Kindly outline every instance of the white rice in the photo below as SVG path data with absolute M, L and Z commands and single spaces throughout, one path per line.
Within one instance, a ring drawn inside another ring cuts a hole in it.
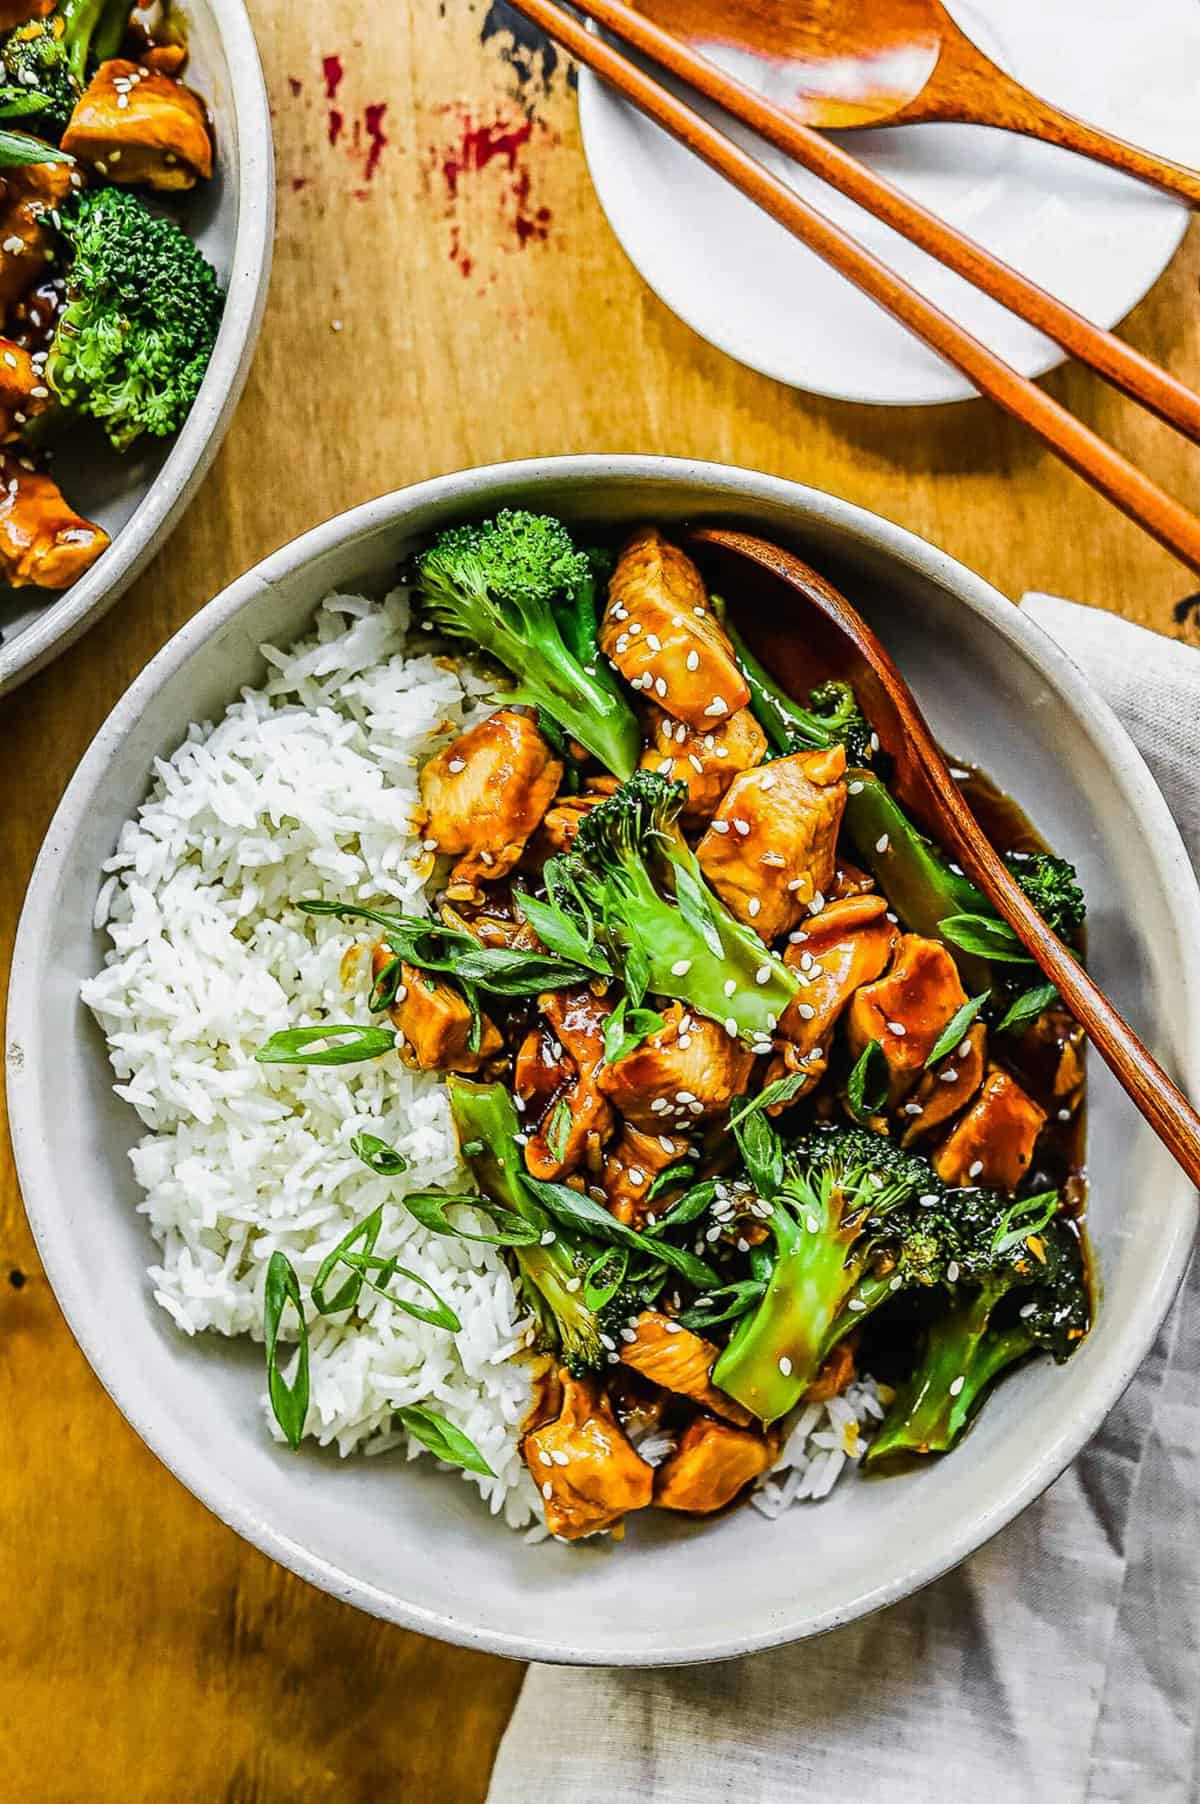
M 306 1296 L 325 1254 L 365 1216 L 385 1205 L 377 1250 L 419 1273 L 461 1318 L 458 1334 L 421 1323 L 365 1287 L 352 1315 L 331 1320 L 310 1312 L 310 1401 L 305 1434 L 342 1452 L 424 1451 L 392 1427 L 396 1407 L 421 1401 L 439 1410 L 472 1439 L 497 1476 L 463 1474 L 510 1526 L 544 1537 L 539 1494 L 519 1455 L 519 1433 L 532 1397 L 529 1367 L 517 1354 L 533 1325 L 495 1248 L 427 1233 L 393 1199 L 411 1190 L 465 1185 L 440 1078 L 407 1070 L 395 1055 L 346 1067 L 258 1066 L 253 1053 L 277 1029 L 323 1021 L 366 1022 L 368 930 L 299 913 L 296 902 L 314 897 L 425 912 L 433 861 L 414 834 L 420 765 L 449 733 L 479 717 L 491 683 L 467 665 L 406 648 L 409 603 L 399 590 L 380 602 L 334 594 L 319 609 L 315 634 L 287 651 L 262 648 L 273 673 L 261 689 L 246 689 L 217 724 L 195 725 L 171 759 L 156 763 L 153 793 L 122 831 L 95 909 L 112 942 L 103 971 L 82 988 L 107 1037 L 119 1094 L 135 1107 L 147 1131 L 130 1156 L 160 1259 L 148 1269 L 155 1297 L 182 1331 L 262 1336 L 264 1274 L 273 1250 L 287 1253 Z M 847 1426 L 881 1413 L 869 1380 L 829 1403 L 804 1409 L 754 1504 L 767 1515 L 828 1491 L 854 1455 Z M 350 1150 L 362 1130 L 377 1134 L 410 1162 L 401 1179 L 377 1179 Z M 281 1438 L 264 1398 L 266 1423 Z

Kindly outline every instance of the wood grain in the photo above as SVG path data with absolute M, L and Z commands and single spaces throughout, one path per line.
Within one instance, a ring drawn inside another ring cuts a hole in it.
M 320 11 L 255 0 L 254 14 L 275 107 L 280 187 L 279 241 L 267 329 L 244 403 L 212 475 L 166 552 L 108 619 L 47 671 L 0 704 L 0 958 L 6 959 L 28 872 L 58 796 L 96 727 L 128 681 L 177 626 L 250 562 L 324 516 L 397 485 L 477 461 L 570 450 L 648 450 L 736 461 L 825 486 L 914 528 L 1014 594 L 1033 586 L 1079 596 L 1165 630 L 1187 631 L 1189 581 L 1173 562 L 984 402 L 937 410 L 867 410 L 796 395 L 731 363 L 678 324 L 644 288 L 611 238 L 586 178 L 570 91 L 559 68 L 548 93 L 517 76 L 496 33 L 481 41 L 489 11 L 420 0 L 367 10 L 334 0 Z M 6 1607 L 0 1642 L 0 1767 L 6 1804 L 276 1804 L 393 1799 L 478 1804 L 520 1669 L 403 1634 L 335 1604 L 268 1564 L 187 1496 L 127 1429 L 77 1353 L 39 1271 L 6 1150 L 0 1157 L 0 1580 Z M 1077 368 L 1051 377 L 1047 387 L 1177 493 L 1194 486 L 1195 453 Z M 1127 327 L 1130 340 L 1193 384 L 1200 375 L 1195 316 L 1200 234 L 1194 229 L 1183 254 Z M 335 100 L 345 122 L 333 145 L 321 61 L 336 54 L 345 67 Z M 368 105 L 389 141 L 369 179 Z

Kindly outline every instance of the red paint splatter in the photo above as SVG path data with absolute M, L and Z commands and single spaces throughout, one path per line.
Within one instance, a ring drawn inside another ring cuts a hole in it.
M 290 90 L 293 97 L 297 97 L 301 94 L 303 87 L 302 82 L 297 78 L 289 76 L 288 81 Z
M 450 143 L 432 147 L 427 154 L 427 168 L 441 179 L 450 212 L 456 210 L 466 179 L 497 164 L 500 178 L 499 213 L 512 229 L 516 249 L 522 250 L 529 244 L 547 239 L 552 221 L 551 209 L 535 203 L 533 196 L 534 176 L 526 157 L 533 144 L 554 139 L 544 124 L 527 117 L 515 122 L 499 117 L 485 123 L 476 122 L 465 109 L 444 108 L 457 114 L 457 134 Z M 451 227 L 450 258 L 464 274 L 469 274 L 475 263 L 463 250 L 460 225 L 456 222 Z
M 330 102 L 335 99 L 344 74 L 344 69 L 340 56 L 335 54 L 322 57 L 322 71 L 325 84 L 326 97 Z
M 383 150 L 390 142 L 383 129 L 383 117 L 387 110 L 386 103 L 368 104 L 364 111 L 364 129 L 369 142 L 369 148 L 363 174 L 366 181 L 372 180 L 377 171 Z
M 330 108 L 328 116 L 328 124 L 327 133 L 329 145 L 336 145 L 340 137 L 344 124 L 344 113 L 336 108 Z

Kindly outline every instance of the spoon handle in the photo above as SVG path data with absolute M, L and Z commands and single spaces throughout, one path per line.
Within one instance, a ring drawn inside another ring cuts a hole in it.
M 1200 172 L 1146 150 L 1079 119 L 1026 88 L 957 34 L 946 43 L 933 86 L 917 99 L 921 118 L 992 126 L 1048 142 L 1090 158 L 1165 191 L 1193 207 L 1200 206 Z M 902 110 L 888 123 L 903 124 L 906 113 Z

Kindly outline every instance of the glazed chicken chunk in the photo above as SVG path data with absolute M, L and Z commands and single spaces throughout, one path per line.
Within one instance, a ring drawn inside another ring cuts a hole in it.
M 0 578 L 13 587 L 67 588 L 97 560 L 111 541 L 102 527 L 87 521 L 68 504 L 55 482 L 26 458 L 2 452 L 0 462 Z
M 45 18 L 54 10 L 56 0 L 0 0 L 0 31 L 5 33 L 34 19 Z
M 420 830 L 430 849 L 457 857 L 448 892 L 453 900 L 474 897 L 478 883 L 504 877 L 518 862 L 527 839 L 543 818 L 562 780 L 563 766 L 540 733 L 531 714 L 505 707 L 471 728 L 425 765 L 419 781 L 424 814 Z
M 970 1029 L 957 1049 L 923 1074 L 909 1101 L 904 1104 L 902 1142 L 906 1147 L 915 1144 L 949 1121 L 962 1110 L 979 1089 L 984 1075 L 987 1039 L 986 1027 L 977 1022 Z
M 981 1093 L 932 1159 L 940 1178 L 950 1185 L 979 1185 L 1014 1191 L 1029 1168 L 1038 1137 L 1047 1117 L 1044 1110 L 1003 1069 L 991 1067 Z
M 503 1049 L 500 1033 L 487 1015 L 481 1017 L 478 1048 L 471 1049 L 472 1014 L 466 1001 L 457 988 L 429 973 L 402 962 L 399 981 L 389 1015 L 402 1037 L 400 1051 L 403 1061 L 415 1069 L 474 1073 Z M 395 957 L 388 948 L 379 945 L 372 954 L 373 975 L 378 977 Z
M 690 1331 L 659 1311 L 648 1309 L 640 1313 L 629 1326 L 635 1338 L 620 1345 L 620 1361 L 662 1388 L 691 1399 L 716 1414 L 742 1426 L 754 1420 L 741 1405 L 711 1384 L 710 1373 L 719 1351 L 714 1344 Z
M 607 1394 L 596 1380 L 577 1380 L 564 1370 L 559 1375 L 562 1386 L 562 1406 L 557 1418 L 527 1433 L 522 1444 L 523 1455 L 542 1496 L 546 1524 L 554 1535 L 572 1539 L 613 1528 L 628 1512 L 649 1506 L 653 1490 L 653 1469 L 638 1456 L 619 1423 Z
M 899 938 L 891 967 L 883 977 L 856 990 L 846 1021 L 851 1054 L 857 1060 L 870 1040 L 879 1042 L 889 1069 L 889 1099 L 893 1104 L 900 1100 L 918 1079 L 938 1038 L 966 999 L 954 960 L 941 943 L 910 933 Z
M 600 648 L 631 685 L 671 715 L 700 731 L 746 707 L 751 695 L 737 666 L 729 640 L 709 606 L 705 584 L 692 559 L 649 526 L 635 533 L 622 552 L 610 582 L 608 601 L 599 636 Z
M 769 1469 L 778 1451 L 778 1438 L 699 1415 L 686 1427 L 675 1449 L 655 1471 L 654 1500 L 660 1507 L 693 1514 L 709 1514 L 726 1506 L 751 1482 Z
M 525 1148 L 526 1166 L 533 1176 L 549 1181 L 557 1180 L 585 1166 L 598 1175 L 603 1148 L 616 1126 L 612 1109 L 597 1087 L 596 1073 L 604 1054 L 604 1027 L 612 1006 L 586 988 L 549 992 L 538 999 L 545 1021 L 526 1035 L 517 1054 L 514 1079 L 515 1095 L 520 1099 L 529 1136 Z
M 540 873 L 545 860 L 570 849 L 581 822 L 587 813 L 614 792 L 617 786 L 615 779 L 597 778 L 577 795 L 558 795 L 548 810 L 526 849 L 534 869 Z
M 761 764 L 768 750 L 766 736 L 748 707 L 698 730 L 655 707 L 649 711 L 649 741 L 640 764 L 688 787 L 688 798 L 683 815 L 684 823 L 693 824 L 709 819 L 737 774 Z
M 804 1070 L 809 1082 L 789 1100 L 793 1101 L 814 1087 L 826 1070 L 830 1037 L 841 1014 L 858 988 L 876 979 L 887 968 L 899 933 L 896 925 L 889 919 L 885 897 L 863 893 L 835 901 L 808 922 L 806 928 L 792 935 L 784 955 L 785 963 L 796 972 L 802 986 L 780 1020 L 776 1042 L 778 1055 L 767 1073 L 767 1082 Z
M 82 181 L 78 173 L 65 163 L 45 163 L 10 168 L 0 179 L 0 311 L 7 312 L 27 291 L 47 275 L 47 264 L 53 259 L 54 247 L 50 216 Z
M 648 1192 L 659 1173 L 686 1157 L 688 1150 L 687 1138 L 677 1133 L 643 1131 L 626 1122 L 605 1156 L 601 1182 L 609 1210 L 621 1222 L 639 1229 L 646 1224 L 661 1205 L 657 1199 L 648 1200 Z
M 53 397 L 41 371 L 33 362 L 29 352 L 8 339 L 0 338 L 0 439 L 7 444 L 21 437 L 28 423 L 52 405 Z
M 212 147 L 202 106 L 190 90 L 169 76 L 122 58 L 102 62 L 75 106 L 61 148 L 116 186 L 145 185 L 162 192 L 191 189 L 199 178 L 208 179 L 212 173 Z
M 734 1097 L 744 1092 L 755 1056 L 744 1042 L 731 1038 L 722 1027 L 676 1002 L 663 1011 L 664 1027 L 614 1064 L 603 1065 L 597 1076 L 600 1088 L 627 1120 L 643 1130 L 654 1132 L 690 1131 L 701 1119 L 725 1113 Z
M 816 902 L 820 907 L 835 875 L 835 847 L 846 799 L 844 747 L 780 758 L 735 778 L 696 851 L 708 881 L 739 920 L 754 927 L 768 944 L 794 927 Z

